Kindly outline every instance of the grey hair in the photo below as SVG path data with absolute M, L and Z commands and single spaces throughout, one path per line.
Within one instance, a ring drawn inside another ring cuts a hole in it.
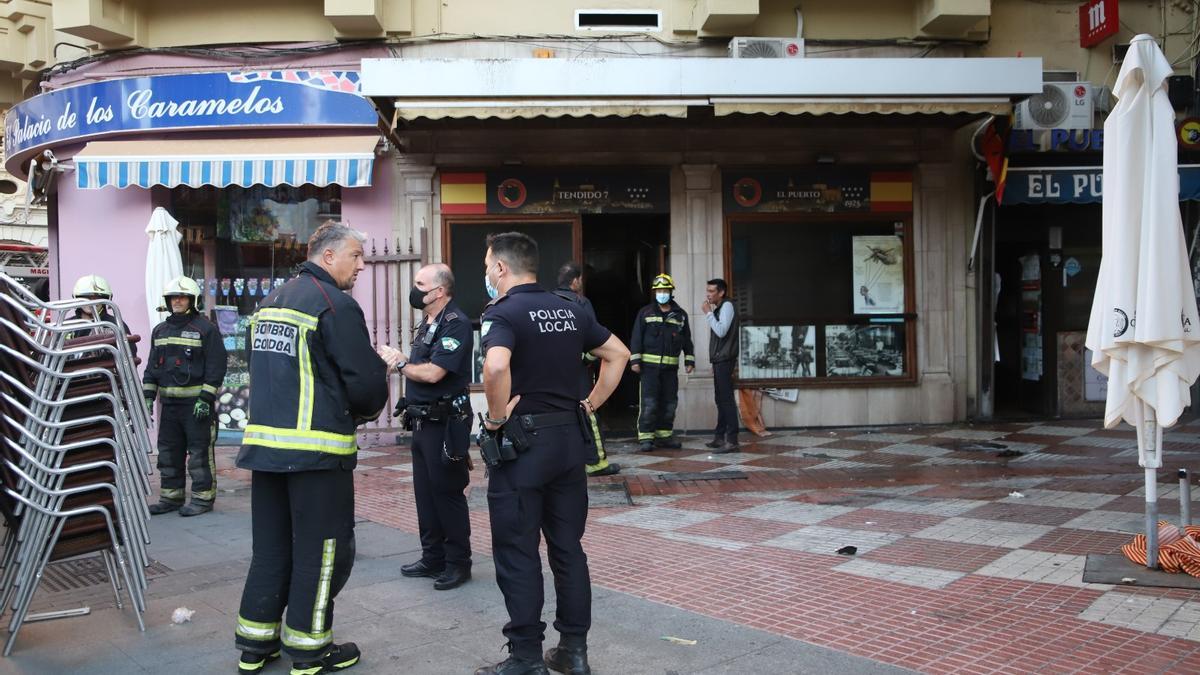
M 451 269 L 447 266 L 439 266 L 434 273 L 434 278 L 438 285 L 442 286 L 445 290 L 447 295 L 454 296 L 455 279 Z
M 358 231 L 339 221 L 327 220 L 311 236 L 308 243 L 308 259 L 313 260 L 322 254 L 324 250 L 329 249 L 339 252 L 347 240 L 353 239 L 359 242 L 365 242 L 367 236 L 362 232 Z

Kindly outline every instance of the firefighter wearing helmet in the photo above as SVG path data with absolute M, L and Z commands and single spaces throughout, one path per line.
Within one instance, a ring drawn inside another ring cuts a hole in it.
M 92 274 L 80 277 L 75 283 L 72 293 L 72 298 L 84 300 L 103 300 L 111 302 L 113 298 L 111 287 L 104 277 Z M 87 322 L 97 321 L 117 325 L 118 319 L 103 305 L 81 307 L 75 310 L 75 318 Z M 67 337 L 72 338 L 82 337 L 103 332 L 112 332 L 107 328 L 97 327 L 73 332 Z M 130 335 L 129 326 L 122 321 L 120 323 L 126 336 Z M 136 357 L 136 346 L 131 343 L 130 348 Z
M 674 438 L 673 425 L 678 401 L 678 372 L 681 351 L 687 374 L 693 371 L 695 362 L 693 345 L 687 312 L 676 303 L 672 297 L 675 285 L 671 277 L 666 273 L 655 276 L 651 285 L 652 301 L 638 312 L 632 331 L 630 346 L 632 354 L 630 360 L 632 370 L 640 375 L 640 402 L 637 430 L 640 451 L 649 451 L 655 448 L 679 448 L 682 444 Z
M 213 453 L 216 437 L 216 419 L 213 409 L 217 391 L 225 376 L 227 355 L 219 330 L 199 312 L 203 292 L 193 279 L 183 276 L 169 282 L 163 292 L 164 306 L 159 311 L 170 311 L 168 318 L 153 329 L 150 354 L 143 378 L 143 390 L 148 409 L 152 412 L 155 397 L 162 399 L 158 444 L 161 485 L 159 502 L 148 507 L 153 515 L 177 511 L 183 516 L 193 516 L 211 511 L 216 493 Z M 190 474 L 192 480 L 191 501 L 185 505 L 186 477 Z

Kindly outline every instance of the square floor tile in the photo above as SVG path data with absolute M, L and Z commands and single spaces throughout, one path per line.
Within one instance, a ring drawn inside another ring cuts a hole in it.
M 1100 507 L 1116 498 L 1116 495 L 1071 491 L 1064 491 L 1052 489 L 1031 488 L 1023 491 L 1024 497 L 1019 500 L 1020 504 L 1085 509 L 1095 509 Z
M 1073 519 L 1086 512 L 1087 510 L 1025 504 L 1023 499 L 988 503 L 960 515 L 971 518 L 990 520 L 1058 526 Z
M 832 568 L 836 571 L 874 579 L 931 589 L 941 589 L 963 577 L 964 573 L 914 566 L 905 566 L 882 563 L 860 559 L 856 559 Z
M 853 511 L 855 507 L 849 507 L 830 505 L 809 504 L 791 501 L 782 501 L 764 504 L 741 511 L 734 514 L 742 517 L 801 524 L 815 524 L 834 517 Z
M 1060 525 L 1064 528 L 1068 528 L 1080 530 L 1109 532 L 1126 534 L 1131 537 L 1143 529 L 1143 517 L 1127 512 L 1103 510 L 1092 510 Z
M 767 541 L 794 531 L 802 526 L 797 524 L 727 515 L 714 519 L 680 528 L 677 532 L 683 534 L 710 537 L 749 544 Z
M 808 448 L 793 450 L 782 454 L 787 456 L 805 459 L 811 458 L 824 460 L 835 459 L 844 459 L 854 457 L 865 453 L 861 450 L 853 450 L 830 447 L 818 447 L 816 448 Z
M 953 451 L 949 448 L 904 443 L 900 443 L 875 451 L 879 453 L 905 455 L 911 455 L 921 457 L 938 457 Z
M 823 521 L 823 526 L 898 534 L 911 534 L 937 524 L 946 518 L 939 516 L 879 510 L 867 507 Z
M 1044 525 L 984 520 L 970 518 L 954 517 L 934 526 L 913 534 L 914 537 L 1009 548 L 1019 548 L 1043 536 L 1054 528 Z
M 1006 555 L 1012 549 L 990 546 L 907 537 L 886 546 L 881 547 L 871 552 L 867 557 L 872 561 L 905 566 L 919 566 L 965 573 L 973 572 Z
M 860 555 L 900 539 L 903 535 L 852 530 L 819 526 L 808 526 L 763 542 L 763 546 L 813 553 L 833 555 L 844 546 L 851 545 L 857 547 L 857 554 Z
M 1120 546 L 1132 542 L 1132 536 L 1127 533 L 1110 532 L 1059 527 L 1025 546 L 1025 549 L 1075 555 L 1102 554 L 1100 555 L 1119 554 Z
M 643 529 L 659 531 L 667 531 L 679 529 L 720 517 L 720 514 L 661 506 L 650 506 L 598 519 L 599 522 L 615 525 L 631 526 Z
M 873 505 L 872 509 L 950 517 L 956 516 L 979 507 L 980 501 L 959 499 L 923 499 L 915 497 L 902 497 L 879 502 Z
M 1042 551 L 1019 549 L 1011 552 L 975 572 L 977 575 L 1041 583 L 1085 587 L 1093 586 L 1081 582 L 1086 556 L 1053 553 Z

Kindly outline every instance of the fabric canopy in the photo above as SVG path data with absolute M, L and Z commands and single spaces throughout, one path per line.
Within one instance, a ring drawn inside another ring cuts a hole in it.
M 377 135 L 360 134 L 351 136 L 177 140 L 98 141 L 90 143 L 74 157 L 78 188 L 86 189 L 165 186 L 170 187 L 211 185 L 217 187 L 263 185 L 313 185 L 321 187 L 334 184 L 349 188 L 370 186 Z
M 968 97 L 958 98 L 901 97 L 889 98 L 871 97 L 841 98 L 814 97 L 810 98 L 778 98 L 712 99 L 715 115 L 746 114 L 786 115 L 873 114 L 925 115 L 932 114 L 989 114 L 1001 116 L 1010 114 L 1013 106 L 1007 98 Z

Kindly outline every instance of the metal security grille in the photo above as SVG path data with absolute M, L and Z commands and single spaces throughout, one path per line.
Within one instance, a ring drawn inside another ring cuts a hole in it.
M 56 593 L 82 589 L 98 585 L 108 585 L 108 576 L 102 560 L 98 555 L 85 558 L 61 561 L 52 563 L 45 568 L 40 588 Z M 147 580 L 163 576 L 171 572 L 170 568 L 158 562 L 153 562 L 146 568 Z

